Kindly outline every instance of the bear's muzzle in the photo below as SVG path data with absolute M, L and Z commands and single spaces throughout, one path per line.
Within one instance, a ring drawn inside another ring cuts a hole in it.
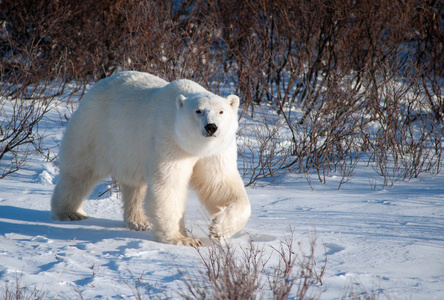
M 204 128 L 207 134 L 206 136 L 208 137 L 213 136 L 214 136 L 214 134 L 217 130 L 218 129 L 217 125 L 213 123 L 208 123 L 210 124 L 207 124 Z

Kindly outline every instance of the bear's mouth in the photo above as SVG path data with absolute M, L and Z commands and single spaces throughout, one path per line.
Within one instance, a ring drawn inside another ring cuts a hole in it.
M 216 137 L 216 134 L 212 133 L 207 133 L 206 132 L 205 137 Z

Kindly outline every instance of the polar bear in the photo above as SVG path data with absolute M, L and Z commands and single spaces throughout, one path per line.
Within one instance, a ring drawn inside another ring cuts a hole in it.
M 129 71 L 120 73 L 96 83 L 84 97 L 68 125 L 61 145 L 59 157 L 60 174 L 51 200 L 52 218 L 63 221 L 78 220 L 88 218 L 82 209 L 84 200 L 100 180 L 110 175 L 117 180 L 121 188 L 125 223 L 132 230 L 151 230 L 158 241 L 171 244 L 194 246 L 201 245 L 200 241 L 187 235 L 184 223 L 184 213 L 189 185 L 197 191 L 200 200 L 211 215 L 210 235 L 215 238 L 228 237 L 243 228 L 250 216 L 251 208 L 237 165 L 236 131 L 238 127 L 237 114 L 240 99 L 234 95 L 223 98 L 208 91 L 193 81 L 181 79 L 170 83 L 149 73 Z

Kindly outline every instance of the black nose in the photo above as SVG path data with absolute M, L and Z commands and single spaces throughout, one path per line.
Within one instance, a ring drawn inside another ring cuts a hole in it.
M 217 131 L 218 127 L 217 128 L 216 124 L 210 123 L 208 124 L 204 127 L 207 133 L 211 135 L 213 134 Z

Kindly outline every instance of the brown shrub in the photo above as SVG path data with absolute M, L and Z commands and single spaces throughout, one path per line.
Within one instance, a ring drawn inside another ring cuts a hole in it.
M 0 9 L 0 79 L 3 83 L 1 96 L 13 101 L 37 91 L 44 99 L 64 94 L 66 82 L 74 82 L 81 93 L 87 82 L 95 81 L 121 69 L 132 69 L 150 72 L 169 80 L 187 77 L 216 92 L 224 85 L 243 98 L 244 113 L 249 110 L 253 116 L 255 105 L 266 102 L 274 107 L 283 118 L 291 133 L 292 155 L 280 169 L 316 174 L 322 183 L 331 171 L 341 172 L 345 183 L 353 173 L 355 164 L 364 154 L 379 173 L 385 177 L 407 179 L 424 172 L 439 173 L 441 164 L 444 106 L 441 77 L 444 73 L 444 48 L 443 1 L 383 0 L 373 2 L 346 0 L 325 1 L 289 0 L 234 1 L 218 0 L 175 1 L 101 0 L 74 1 L 62 0 L 36 1 L 26 0 L 20 1 L 4 0 Z M 56 89 L 40 88 L 42 82 L 63 82 Z

